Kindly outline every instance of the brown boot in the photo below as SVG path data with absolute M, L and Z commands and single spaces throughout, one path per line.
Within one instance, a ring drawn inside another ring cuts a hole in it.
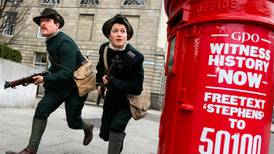
M 22 151 L 18 153 L 16 152 L 10 151 L 6 151 L 5 154 L 35 154 L 37 153 L 32 150 L 28 148 L 27 148 Z
M 91 141 L 93 137 L 93 131 L 94 125 L 90 124 L 90 126 L 88 128 L 84 129 L 84 136 L 83 145 L 88 145 Z

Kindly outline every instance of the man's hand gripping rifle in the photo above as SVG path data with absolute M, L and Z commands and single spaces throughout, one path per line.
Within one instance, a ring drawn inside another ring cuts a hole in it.
M 103 82 L 100 86 L 100 92 L 98 92 L 97 101 L 96 99 L 96 104 L 98 105 L 100 104 L 100 100 L 103 98 L 104 100 L 105 94 L 106 85 L 103 84 Z M 106 74 L 106 78 L 109 79 L 111 74 L 112 74 L 114 67 L 118 61 L 117 57 L 116 59 L 115 57 L 112 61 L 111 65 L 107 71 Z
M 4 89 L 10 88 L 8 87 L 14 88 L 19 85 L 27 86 L 28 85 L 31 83 L 32 83 L 36 80 L 32 78 L 35 76 L 39 76 L 37 75 L 44 76 L 45 76 L 49 74 L 51 72 L 46 71 L 45 72 L 39 73 L 34 74 L 20 79 L 12 81 L 6 81 L 4 87 Z

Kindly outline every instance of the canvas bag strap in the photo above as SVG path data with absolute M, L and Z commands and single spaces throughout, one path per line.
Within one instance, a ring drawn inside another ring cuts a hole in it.
M 57 63 L 57 62 L 53 57 L 49 55 L 49 59 L 50 58 L 52 63 L 58 67 L 61 67 L 67 70 L 70 70 L 59 63 Z M 89 59 L 85 56 L 81 54 L 82 58 L 83 56 L 84 61 L 80 66 L 76 66 L 75 70 L 76 70 L 81 66 L 89 61 Z
M 59 67 L 62 67 L 62 65 L 58 63 L 57 62 L 53 57 L 49 55 L 49 59 L 51 59 L 51 62 L 55 65 Z M 84 60 L 83 64 L 84 63 L 85 63 L 90 60 L 85 56 L 81 54 L 81 55 Z
M 103 56 L 104 66 L 107 71 L 108 69 L 107 56 L 108 47 L 106 46 L 105 45 Z
M 86 63 L 86 61 L 88 61 L 90 60 L 87 58 L 88 57 L 82 54 L 81 55 Z

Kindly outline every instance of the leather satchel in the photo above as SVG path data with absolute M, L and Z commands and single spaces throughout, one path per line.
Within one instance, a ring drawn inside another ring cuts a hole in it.
M 140 95 L 134 95 L 128 94 L 128 99 L 130 103 L 130 108 L 132 116 L 135 119 L 133 120 L 138 120 L 144 118 L 146 115 L 150 105 L 150 98 L 147 91 L 144 90 Z
M 74 72 L 73 77 L 74 75 L 74 80 L 78 88 L 78 91 L 80 96 L 84 96 L 85 95 L 91 91 L 96 89 L 96 76 L 92 69 L 92 61 L 87 59 L 84 55 L 86 62 L 75 71 Z

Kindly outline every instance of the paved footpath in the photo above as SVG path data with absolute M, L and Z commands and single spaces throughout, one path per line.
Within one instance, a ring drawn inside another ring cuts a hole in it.
M 69 129 L 66 123 L 64 106 L 62 106 L 58 109 L 49 117 L 47 126 L 39 148 L 38 154 L 107 154 L 107 143 L 100 139 L 98 135 L 99 133 L 100 120 L 103 108 L 92 105 L 85 105 L 85 106 L 82 112 L 83 118 L 93 122 L 95 124 L 94 137 L 91 143 L 87 146 L 82 146 L 82 140 L 84 135 L 82 130 L 75 130 Z M 25 147 L 28 141 L 31 129 L 32 118 L 34 113 L 34 108 L 0 108 L 0 154 L 4 154 L 8 150 L 14 150 L 18 151 Z M 146 118 L 138 121 L 130 120 L 126 132 L 127 133 L 124 146 L 123 154 L 156 154 L 158 145 L 158 133 L 160 113 L 159 111 L 150 111 Z
M 38 154 L 107 154 L 107 143 L 100 139 L 98 135 L 99 133 L 100 120 L 103 108 L 92 105 L 85 105 L 85 106 L 82 112 L 84 120 L 87 119 L 95 124 L 94 135 L 92 142 L 87 146 L 82 146 L 82 140 L 84 135 L 82 130 L 75 130 L 69 129 L 66 123 L 64 106 L 62 106 L 55 111 L 49 118 L 47 127 L 41 142 L 39 149 Z M 31 129 L 31 123 L 34 112 L 34 108 L 0 108 L 0 154 L 4 154 L 8 150 L 14 150 L 18 151 L 25 147 L 28 141 Z M 122 154 L 157 154 L 158 140 L 158 132 L 160 115 L 159 111 L 150 110 L 148 115 L 143 119 L 138 121 L 130 120 L 129 124 L 126 130 L 127 134 Z M 269 150 L 269 154 L 274 154 L 274 129 L 272 129 L 270 149 Z

